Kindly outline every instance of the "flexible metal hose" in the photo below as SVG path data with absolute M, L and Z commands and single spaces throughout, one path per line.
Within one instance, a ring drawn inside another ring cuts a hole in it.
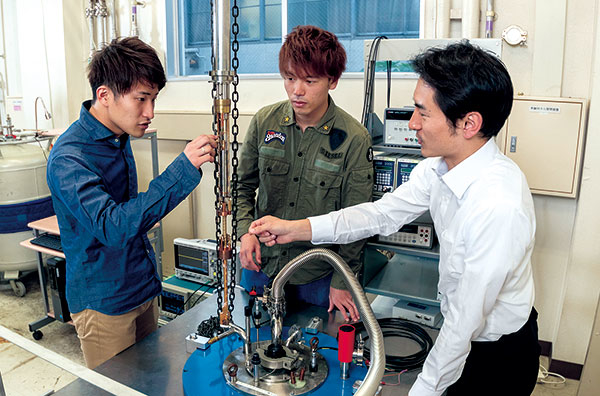
M 283 288 L 293 273 L 309 261 L 317 259 L 330 263 L 336 271 L 342 275 L 350 291 L 357 306 L 366 330 L 371 340 L 371 360 L 369 369 L 363 382 L 355 394 L 357 396 L 375 395 L 384 373 L 385 365 L 385 357 L 383 337 L 381 330 L 363 290 L 350 268 L 339 255 L 327 249 L 318 248 L 304 252 L 289 262 L 279 273 L 274 280 L 272 287 L 272 296 L 275 302 L 283 301 L 284 295 Z M 273 343 L 281 343 L 282 315 L 277 315 L 272 326 Z

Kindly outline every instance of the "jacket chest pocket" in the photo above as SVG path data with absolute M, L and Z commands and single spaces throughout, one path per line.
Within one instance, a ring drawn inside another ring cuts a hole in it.
M 289 174 L 290 164 L 279 160 L 263 157 L 259 157 L 258 165 L 260 174 L 258 203 L 259 215 L 270 214 L 277 215 L 276 210 L 286 195 L 287 186 Z
M 299 202 L 302 212 L 310 216 L 324 214 L 341 208 L 341 192 L 342 178 L 340 175 L 330 174 L 314 170 L 308 170 L 303 177 L 303 189 L 299 198 Z

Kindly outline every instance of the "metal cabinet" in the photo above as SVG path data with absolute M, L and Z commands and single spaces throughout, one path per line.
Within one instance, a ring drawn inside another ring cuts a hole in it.
M 586 100 L 573 98 L 549 98 L 520 96 L 514 99 L 512 112 L 507 121 L 505 130 L 497 140 L 505 155 L 517 163 L 526 176 L 531 192 L 537 194 L 576 198 L 580 184 L 587 113 Z

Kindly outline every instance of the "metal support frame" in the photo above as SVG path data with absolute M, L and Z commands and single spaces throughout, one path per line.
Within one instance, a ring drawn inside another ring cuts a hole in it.
M 46 272 L 44 268 L 43 261 L 43 257 L 41 252 L 37 252 L 38 262 L 37 264 L 38 268 L 38 272 L 40 283 L 40 287 L 44 304 L 45 310 L 45 316 L 37 321 L 32 322 L 28 325 L 29 331 L 33 333 L 43 327 L 52 322 L 56 320 L 56 319 L 48 315 L 50 311 L 47 288 L 46 289 L 47 281 L 47 277 Z M 40 235 L 40 230 L 34 229 L 35 238 Z
M 162 223 L 162 219 L 160 219 L 158 227 L 150 231 L 154 234 L 152 238 L 150 238 L 150 242 L 155 244 L 155 252 L 157 263 L 157 271 L 162 282 L 163 278 L 162 267 L 162 254 L 164 251 L 164 244 Z M 158 145 L 157 130 L 146 131 L 143 137 L 137 138 L 132 137 L 133 140 L 150 140 L 151 150 L 152 173 L 153 179 L 157 178 L 159 174 Z

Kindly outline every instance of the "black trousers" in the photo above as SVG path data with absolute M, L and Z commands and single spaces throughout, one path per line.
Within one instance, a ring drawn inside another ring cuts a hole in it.
M 533 308 L 528 321 L 517 332 L 502 336 L 499 340 L 492 342 L 472 342 L 470 352 L 466 360 L 465 367 L 459 380 L 448 388 L 446 396 L 530 396 L 536 384 L 539 367 L 539 359 L 541 350 L 538 340 L 537 311 Z

